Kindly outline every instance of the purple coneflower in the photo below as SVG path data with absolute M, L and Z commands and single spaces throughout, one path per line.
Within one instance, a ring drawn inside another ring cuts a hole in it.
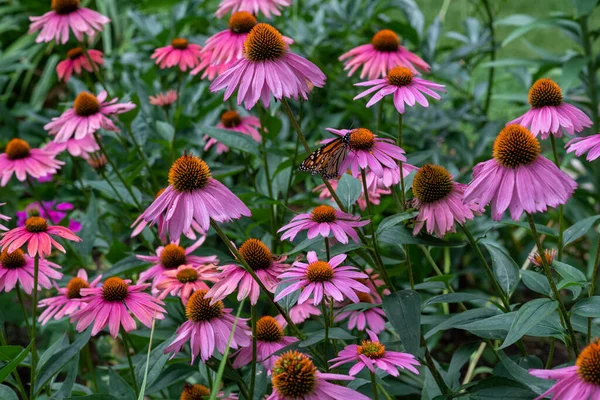
M 201 50 L 201 46 L 196 44 L 190 43 L 184 38 L 176 38 L 172 40 L 170 45 L 155 49 L 154 53 L 152 54 L 151 59 L 156 59 L 156 64 L 162 69 L 178 66 L 182 72 L 194 68 L 200 64 L 202 57 Z
M 64 162 L 54 159 L 56 155 L 44 149 L 31 148 L 28 142 L 18 138 L 14 138 L 7 143 L 4 153 L 0 154 L 0 175 L 1 179 L 0 186 L 4 187 L 13 175 L 21 182 L 25 181 L 28 175 L 36 179 L 55 174 L 60 169 Z
M 217 125 L 217 128 L 238 132 L 252 137 L 255 141 L 260 142 L 261 140 L 261 136 L 257 129 L 260 127 L 260 121 L 257 117 L 251 116 L 242 116 L 234 110 L 228 110 L 221 115 L 220 121 Z M 206 142 L 204 149 L 206 151 L 210 149 L 213 145 L 217 144 L 217 154 L 221 154 L 230 151 L 228 147 L 207 135 L 203 137 Z
M 261 11 L 268 19 L 272 15 L 277 16 L 281 15 L 280 8 L 291 6 L 292 0 L 222 0 L 215 15 L 220 18 L 229 12 L 234 13 L 240 11 L 246 11 L 256 15 Z
M 104 65 L 103 53 L 99 50 L 91 49 L 87 50 L 89 57 L 96 66 L 95 67 L 90 63 L 81 47 L 75 47 L 67 52 L 67 58 L 57 64 L 56 69 L 57 74 L 60 81 L 68 82 L 73 74 L 79 75 L 84 69 L 90 73 L 94 72 L 94 68 L 99 68 L 98 65 Z
M 586 161 L 590 162 L 600 157 L 600 134 L 595 134 L 585 137 L 580 137 L 571 139 L 566 145 L 567 153 L 575 152 L 575 156 L 579 157 L 583 154 L 589 151 L 586 157 Z
M 0 254 L 0 291 L 10 292 L 18 283 L 27 294 L 31 294 L 34 286 L 34 276 L 35 262 L 33 258 L 23 253 L 23 250 L 17 249 L 9 253 L 5 248 Z M 45 259 L 41 258 L 39 261 L 38 278 L 38 291 L 44 288 L 49 290 L 52 286 L 52 280 L 61 279 L 63 274 L 55 270 L 62 267 Z
M 100 150 L 100 148 L 93 135 L 94 134 L 89 134 L 80 139 L 68 139 L 67 141 L 58 143 L 59 142 L 52 141 L 46 144 L 42 149 L 57 156 L 64 151 L 68 151 L 69 154 L 74 157 L 79 157 L 87 159 L 95 152 Z
M 217 282 L 216 266 L 211 264 L 207 265 L 195 265 L 189 264 L 180 266 L 173 270 L 168 270 L 162 273 L 162 278 L 156 287 L 161 292 L 158 297 L 161 301 L 168 295 L 181 297 L 182 303 L 186 305 L 190 296 L 194 291 L 204 290 L 208 292 L 209 288 L 205 281 L 213 282 Z

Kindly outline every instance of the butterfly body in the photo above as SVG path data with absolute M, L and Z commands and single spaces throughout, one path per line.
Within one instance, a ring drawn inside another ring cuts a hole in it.
M 339 176 L 339 170 L 341 165 L 349 151 L 350 137 L 350 133 L 339 137 L 324 145 L 312 153 L 303 161 L 299 167 L 299 170 L 305 172 L 310 172 L 313 176 L 318 174 L 327 179 L 332 179 Z

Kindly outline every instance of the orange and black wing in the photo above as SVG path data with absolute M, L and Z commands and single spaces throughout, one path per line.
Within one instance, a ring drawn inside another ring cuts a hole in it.
M 309 172 L 314 175 L 318 174 L 322 175 L 325 179 L 331 179 L 339 176 L 339 169 L 348 152 L 348 146 L 343 136 L 326 144 L 309 155 L 302 163 L 299 167 L 299 171 Z

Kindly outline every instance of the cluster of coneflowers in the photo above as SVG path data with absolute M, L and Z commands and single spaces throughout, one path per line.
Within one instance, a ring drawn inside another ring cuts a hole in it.
M 61 278 L 60 266 L 48 260 L 53 248 L 66 251 L 55 239 L 82 240 L 69 229 L 58 224 L 68 207 L 37 201 L 15 229 L 7 230 L 0 241 L 0 291 L 22 290 L 33 295 L 31 385 L 33 393 L 37 356 L 35 348 L 36 323 L 68 317 L 80 333 L 90 327 L 92 336 L 106 328 L 114 338 L 136 329 L 137 321 L 149 328 L 167 314 L 162 300 L 169 296 L 179 297 L 187 317 L 164 352 L 174 357 L 184 350 L 204 364 L 217 352 L 225 355 L 233 348 L 233 368 L 261 362 L 271 377 L 273 391 L 268 399 L 364 399 L 368 397 L 335 382 L 351 380 L 365 367 L 370 371 L 377 397 L 377 370 L 396 377 L 400 368 L 419 375 L 420 362 L 411 354 L 388 350 L 377 337 L 386 328 L 381 299 L 395 289 L 378 252 L 375 236 L 367 237 L 361 229 L 368 227 L 374 232 L 373 221 L 349 213 L 334 193 L 340 176 L 348 173 L 362 181 L 361 210 L 369 210 L 384 195 L 394 194 L 402 211 L 414 208 L 413 235 L 425 231 L 441 238 L 460 227 L 478 255 L 482 253 L 465 224 L 490 205 L 492 218 L 499 221 L 507 210 L 514 221 L 526 214 L 540 255 L 533 258 L 544 270 L 560 306 L 559 310 L 576 354 L 577 340 L 549 268 L 555 253 L 544 252 L 531 215 L 564 205 L 575 191 L 577 183 L 559 168 L 555 138 L 580 132 L 592 123 L 582 111 L 564 101 L 560 87 L 550 79 L 539 79 L 529 90 L 530 111 L 506 125 L 494 142 L 492 158 L 475 166 L 470 184 L 457 183 L 443 166 L 428 164 L 418 167 L 407 164 L 402 144 L 402 117 L 407 107 L 429 107 L 429 98 L 439 99 L 444 86 L 419 77 L 430 70 L 427 63 L 401 45 L 397 34 L 385 28 L 374 35 L 371 41 L 340 56 L 350 77 L 361 68 L 359 87 L 369 87 L 354 99 L 370 96 L 367 108 L 390 97 L 399 117 L 397 141 L 380 137 L 369 128 L 328 129 L 334 136 L 321 144 L 335 144 L 338 157 L 325 159 L 323 168 L 334 168 L 334 179 L 323 176 L 323 184 L 314 189 L 325 203 L 295 217 L 279 230 L 281 240 L 293 240 L 305 231 L 307 239 L 322 238 L 326 249 L 322 254 L 311 251 L 290 264 L 259 239 L 249 238 L 237 247 L 220 228 L 220 224 L 251 216 L 250 210 L 235 194 L 212 176 L 208 163 L 191 153 L 180 156 L 169 169 L 168 184 L 132 225 L 132 237 L 155 227 L 162 242 L 155 255 L 137 255 L 152 266 L 139 275 L 137 282 L 115 276 L 89 278 L 83 269 L 62 288 L 52 282 Z M 291 51 L 292 40 L 256 18 L 261 12 L 267 19 L 292 3 L 288 0 L 223 0 L 217 12 L 218 18 L 230 13 L 229 28 L 208 38 L 202 46 L 180 37 L 151 55 L 161 69 L 172 68 L 213 81 L 209 89 L 214 92 L 224 90 L 224 101 L 237 93 L 237 106 L 269 108 L 273 97 L 280 102 L 306 149 L 310 149 L 287 99 L 307 100 L 312 88 L 325 86 L 326 76 L 316 65 Z M 0 159 L 1 186 L 5 186 L 14 174 L 19 181 L 27 181 L 35 194 L 35 179 L 52 179 L 64 163 L 55 158 L 63 152 L 85 159 L 100 171 L 108 161 L 119 174 L 102 144 L 99 129 L 119 131 L 118 122 L 111 117 L 134 109 L 134 103 L 119 103 L 104 90 L 98 94 L 80 92 L 71 107 L 44 127 L 54 139 L 38 150 L 19 138 L 11 139 Z M 80 5 L 79 0 L 52 0 L 52 10 L 41 17 L 32 17 L 31 32 L 40 31 L 36 41 L 67 43 L 71 31 L 79 43 L 56 68 L 60 80 L 86 71 L 100 77 L 104 61 L 102 53 L 86 46 L 110 19 Z M 329 361 L 332 369 L 351 362 L 348 375 L 318 371 L 314 361 L 324 354 L 282 351 L 304 337 L 296 325 L 319 315 L 328 329 L 341 320 L 364 335 L 361 344 L 348 345 Z M 558 398 L 600 396 L 599 345 L 594 342 L 581 353 L 575 366 L 554 370 L 532 370 L 533 375 L 559 381 L 546 393 Z M 219 126 L 262 141 L 260 119 L 231 109 L 222 114 Z M 367 245 L 374 256 L 372 268 L 352 264 L 347 254 L 329 255 L 332 243 L 348 244 L 350 240 Z M 233 262 L 222 265 L 216 256 L 193 256 L 212 228 L 232 253 Z M 571 140 L 565 148 L 579 156 L 587 151 L 590 161 L 600 156 L 600 134 Z M 223 301 L 235 292 L 238 301 L 250 300 L 253 320 L 236 317 Z M 149 103 L 168 109 L 180 97 L 177 90 L 152 96 Z M 209 395 L 210 388 L 197 384 L 184 386 L 181 399 L 198 399 Z M 280 314 L 257 317 L 255 306 L 262 295 Z M 480 258 L 507 313 L 511 306 L 485 260 Z M 550 138 L 556 159 L 552 162 L 542 156 L 538 135 L 544 140 Z M 59 295 L 38 301 L 43 313 L 37 316 L 37 292 L 55 286 Z M 207 136 L 205 151 L 215 145 L 218 155 L 230 149 Z M 368 309 L 343 310 L 349 303 L 370 303 Z M 278 302 L 293 295 L 295 302 L 287 311 Z M 416 170 L 411 189 L 404 186 L 404 177 Z M 180 244 L 182 235 L 195 242 L 189 247 Z M 238 398 L 235 394 L 219 393 L 220 398 Z M 425 360 L 436 378 L 435 363 Z M 410 288 L 415 287 L 409 263 Z

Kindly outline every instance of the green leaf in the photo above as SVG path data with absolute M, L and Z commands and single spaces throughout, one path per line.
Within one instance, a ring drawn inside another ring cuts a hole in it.
M 550 388 L 553 384 L 553 382 L 548 380 L 542 379 L 529 374 L 528 370 L 520 366 L 508 357 L 503 351 L 499 351 L 500 361 L 509 373 L 516 381 L 526 385 L 537 394 L 541 394 Z
M 200 135 L 207 135 L 215 139 L 219 142 L 233 149 L 259 156 L 260 154 L 259 144 L 248 135 L 235 131 L 222 129 L 213 127 L 204 126 L 202 127 L 197 127 Z
M 418 211 L 407 211 L 402 213 L 396 214 L 385 218 L 380 222 L 376 231 L 376 236 L 378 236 L 386 230 L 418 215 Z
M 512 30 L 501 43 L 501 46 L 504 47 L 513 41 L 522 36 L 534 30 L 542 27 L 557 28 L 563 26 L 560 24 L 562 17 L 550 17 L 538 19 L 527 24 Z
M 394 245 L 413 244 L 440 247 L 460 247 L 466 243 L 454 241 L 453 242 L 447 241 L 431 236 L 425 234 L 421 234 L 417 236 L 413 236 L 412 231 L 404 226 L 402 225 L 396 225 L 386 229 L 377 237 L 379 242 L 387 243 Z
M 160 376 L 156 379 L 152 385 L 148 387 L 145 391 L 147 395 L 163 390 L 172 385 L 183 381 L 196 372 L 197 372 L 197 368 L 186 364 L 179 364 L 168 365 L 161 373 Z
M 555 238 L 558 237 L 558 232 L 544 225 L 539 224 L 535 224 L 536 229 L 538 233 Z M 505 225 L 516 226 L 521 227 L 529 231 L 530 231 L 530 227 L 528 223 L 524 222 L 509 220 L 508 219 L 500 222 L 500 225 Z
M 515 261 L 509 256 L 505 249 L 499 246 L 494 242 L 487 240 L 483 240 L 479 242 L 484 244 L 490 254 L 493 265 L 493 271 L 503 291 L 509 296 L 510 296 L 516 287 L 520 279 L 519 268 Z
M 66 377 L 57 392 L 55 392 L 51 399 L 59 400 L 71 396 L 76 379 L 78 374 L 79 362 L 79 353 L 77 353 L 71 361 L 68 368 Z
M 79 235 L 82 239 L 81 243 L 76 243 L 78 251 L 84 255 L 88 255 L 92 250 L 98 231 L 98 211 L 96 197 L 92 192 L 86 213 L 86 214 L 82 222 L 82 226 Z
M 424 301 L 421 308 L 425 308 L 427 306 L 435 304 L 441 304 L 464 302 L 477 300 L 482 301 L 489 301 L 489 296 L 481 294 L 463 293 L 450 293 L 432 297 Z
M 572 0 L 575 6 L 577 12 L 576 17 L 578 18 L 589 15 L 594 9 L 596 6 L 598 2 L 598 0 Z
M 420 347 L 421 331 L 420 320 L 421 316 L 420 303 L 420 297 L 418 292 L 411 290 L 401 290 L 395 292 L 384 298 L 383 306 L 386 316 L 400 337 L 406 351 L 414 355 L 418 354 Z
M 600 215 L 596 215 L 584 219 L 579 221 L 570 227 L 565 230 L 563 236 L 563 248 L 585 235 L 593 226 L 600 218 Z
M 523 336 L 535 325 L 556 310 L 559 302 L 548 299 L 535 299 L 526 303 L 518 310 L 514 319 L 509 329 L 507 336 L 502 345 L 498 348 L 502 349 L 507 347 L 519 340 Z
M 39 374 L 39 372 L 41 367 L 55 354 L 61 350 L 69 346 L 69 339 L 67 334 L 65 333 L 60 340 L 55 341 L 51 346 L 44 351 L 38 361 L 37 366 L 37 370 Z
M 41 366 L 35 383 L 35 392 L 38 393 L 56 373 L 58 373 L 74 356 L 80 352 L 83 347 L 87 344 L 91 336 L 91 327 L 84 332 L 79 334 L 76 340 L 69 346 L 63 350 L 53 355 L 48 360 L 48 361 Z
M 522 270 L 521 273 L 522 280 L 525 285 L 529 289 L 546 296 L 549 296 L 551 292 L 551 289 L 547 279 L 544 275 L 533 271 L 527 270 Z
M 594 318 L 600 317 L 600 296 L 594 296 L 582 299 L 575 303 L 571 309 L 571 313 L 578 315 L 583 317 Z
M 109 394 L 91 394 L 91 395 L 76 397 L 72 397 L 64 399 L 62 400 L 121 400 Z
M 379 307 L 379 304 L 368 303 L 364 303 L 358 302 L 360 303 L 356 303 L 350 304 L 339 310 L 339 313 L 354 311 L 360 311 L 367 310 L 373 308 Z
M 581 289 L 588 284 L 587 280 L 584 274 L 578 269 L 570 265 L 554 260 L 552 264 L 552 268 L 563 278 L 557 285 L 559 290 L 564 288 L 568 288 L 572 292 L 574 297 L 576 298 L 581 294 Z
M 453 328 L 458 328 L 462 329 L 467 324 L 494 316 L 498 315 L 500 311 L 489 308 L 475 308 L 452 315 L 434 327 L 425 334 L 425 339 L 428 339 L 437 333 L 441 331 Z
M 109 394 L 119 399 L 126 400 L 135 400 L 136 398 L 134 390 L 129 385 L 120 375 L 111 368 L 109 368 L 109 385 L 108 383 Z
M 14 391 L 7 386 L 3 385 L 0 385 L 0 399 L 5 400 L 18 400 L 18 396 L 16 395 Z
M 53 54 L 44 61 L 44 69 L 40 77 L 36 78 L 37 83 L 32 93 L 30 103 L 33 109 L 37 111 L 41 110 L 48 94 L 53 85 L 56 81 L 56 74 L 55 70 L 56 66 L 60 60 L 60 58 L 57 54 Z
M 7 345 L 9 346 L 0 346 L 0 361 L 10 361 L 17 357 L 19 353 L 23 350 L 23 347 L 21 346 Z
M 299 344 L 299 347 L 303 348 L 311 346 L 324 340 L 325 338 L 325 329 L 313 333 L 306 339 Z M 337 327 L 335 328 L 330 328 L 327 336 L 331 339 L 349 340 L 356 339 L 356 336 L 354 336 L 342 329 Z
M 565 92 L 574 84 L 578 82 L 579 75 L 583 69 L 586 65 L 587 61 L 583 56 L 574 56 L 565 63 L 562 68 L 562 73 L 558 83 L 562 90 Z
M 420 36 L 422 32 L 424 25 L 425 19 L 423 14 L 415 0 L 395 0 L 394 5 L 400 8 L 404 13 L 408 22 L 415 30 Z
M 4 382 L 4 381 L 21 363 L 25 358 L 29 352 L 31 347 L 31 342 L 27 347 L 20 352 L 12 361 L 4 365 L 0 371 L 0 383 Z
M 164 354 L 164 350 L 172 341 L 174 337 L 171 337 L 152 350 L 150 354 L 148 364 L 146 361 L 138 363 L 135 368 L 136 381 L 141 383 L 146 375 L 146 365 L 150 366 L 147 372 L 147 385 L 151 385 L 160 374 L 170 355 Z
M 156 121 L 156 126 L 158 134 L 160 135 L 162 139 L 163 139 L 169 143 L 171 143 L 175 134 L 175 128 L 169 123 L 162 121 Z
M 100 181 L 96 181 L 84 180 L 84 185 L 89 186 L 98 191 L 108 198 L 118 201 L 122 198 L 127 204 L 134 206 L 136 205 L 134 200 L 129 193 L 125 186 L 119 180 L 112 176 L 108 176 L 108 179 L 110 179 L 112 184 L 115 188 L 118 196 L 109 184 L 105 180 Z M 137 187 L 132 186 L 131 188 L 134 195 L 138 202 L 141 202 L 141 193 Z
M 337 184 L 336 193 L 339 197 L 342 203 L 348 209 L 357 201 L 360 196 L 362 192 L 362 186 L 359 180 L 354 178 L 349 174 L 343 174 Z
M 133 273 L 143 269 L 148 263 L 145 261 L 139 259 L 133 255 L 125 258 L 116 263 L 107 271 L 102 273 L 105 279 L 114 276 L 123 276 L 127 274 Z

